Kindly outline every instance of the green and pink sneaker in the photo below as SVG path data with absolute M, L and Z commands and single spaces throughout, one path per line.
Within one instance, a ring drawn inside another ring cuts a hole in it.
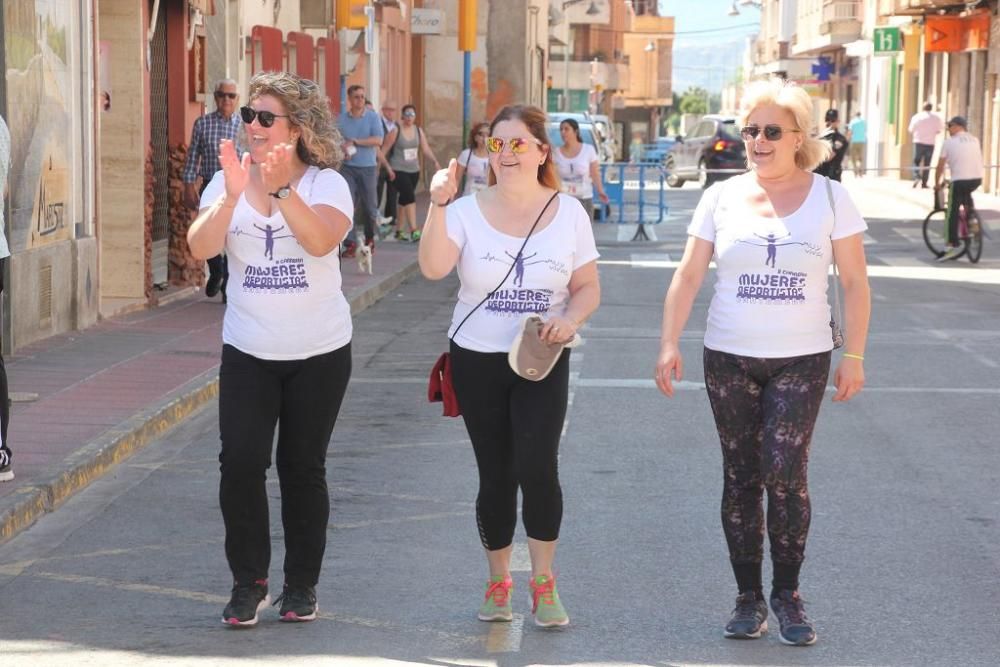
M 532 592 L 532 612 L 535 618 L 536 625 L 543 627 L 559 627 L 568 625 L 569 619 L 557 593 L 555 578 L 547 575 L 538 575 L 531 580 L 530 584 Z
M 512 579 L 508 577 L 497 576 L 492 576 L 488 583 L 484 601 L 478 613 L 479 620 L 490 622 L 511 622 L 513 617 L 510 602 L 510 598 L 513 587 Z

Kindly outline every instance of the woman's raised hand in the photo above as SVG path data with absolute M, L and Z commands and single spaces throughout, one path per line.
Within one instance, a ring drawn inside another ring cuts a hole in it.
M 289 184 L 293 176 L 292 165 L 292 159 L 295 149 L 294 144 L 282 143 L 275 146 L 268 154 L 261 166 L 261 174 L 262 180 L 268 192 L 273 192 Z
M 458 192 L 458 182 L 457 177 L 458 161 L 454 158 L 449 161 L 448 168 L 439 170 L 435 173 L 432 179 L 430 187 L 430 197 L 432 202 L 437 206 L 445 206 L 455 197 Z
M 249 151 L 243 154 L 242 159 L 238 156 L 233 140 L 225 139 L 219 143 L 219 161 L 223 171 L 225 180 L 226 198 L 233 201 L 237 200 L 244 191 L 249 179 L 250 161 Z

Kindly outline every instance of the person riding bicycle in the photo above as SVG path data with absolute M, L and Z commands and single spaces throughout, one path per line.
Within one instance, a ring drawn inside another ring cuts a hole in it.
M 979 140 L 967 131 L 967 120 L 961 116 L 955 116 L 948 121 L 947 129 L 950 136 L 943 143 L 935 174 L 935 188 L 941 188 L 946 162 L 951 175 L 947 215 L 947 248 L 944 254 L 939 257 L 938 261 L 954 259 L 961 255 L 962 248 L 958 234 L 958 206 L 965 206 L 967 214 L 973 209 L 972 192 L 981 185 L 984 172 L 984 160 Z

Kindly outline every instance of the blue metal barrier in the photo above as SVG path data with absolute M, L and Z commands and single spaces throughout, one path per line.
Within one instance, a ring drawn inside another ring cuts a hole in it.
M 601 177 L 605 193 L 609 196 L 610 214 L 606 219 L 604 206 L 599 206 L 597 222 L 610 222 L 620 224 L 637 224 L 637 229 L 633 240 L 650 240 L 643 225 L 661 223 L 666 219 L 668 208 L 665 195 L 666 185 L 666 174 L 660 165 L 648 163 L 606 163 L 600 165 Z M 601 202 L 595 192 L 594 199 L 595 203 Z

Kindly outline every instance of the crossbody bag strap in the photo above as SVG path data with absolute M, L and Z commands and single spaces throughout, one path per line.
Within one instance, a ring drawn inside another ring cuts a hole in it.
M 461 328 L 471 315 L 475 312 L 501 288 L 513 271 L 525 248 L 527 243 L 544 214 L 552 202 L 557 198 L 559 194 L 557 190 L 547 202 L 539 214 L 530 230 L 510 267 L 507 273 L 494 290 L 491 290 L 463 319 L 455 330 L 449 340 L 453 340 Z
M 834 298 L 834 305 L 838 321 L 843 321 L 843 315 L 841 305 L 839 279 L 836 258 L 831 239 L 831 248 L 833 272 Z M 828 177 L 824 177 L 828 197 L 834 218 L 834 227 L 836 224 L 836 210 L 831 181 Z

